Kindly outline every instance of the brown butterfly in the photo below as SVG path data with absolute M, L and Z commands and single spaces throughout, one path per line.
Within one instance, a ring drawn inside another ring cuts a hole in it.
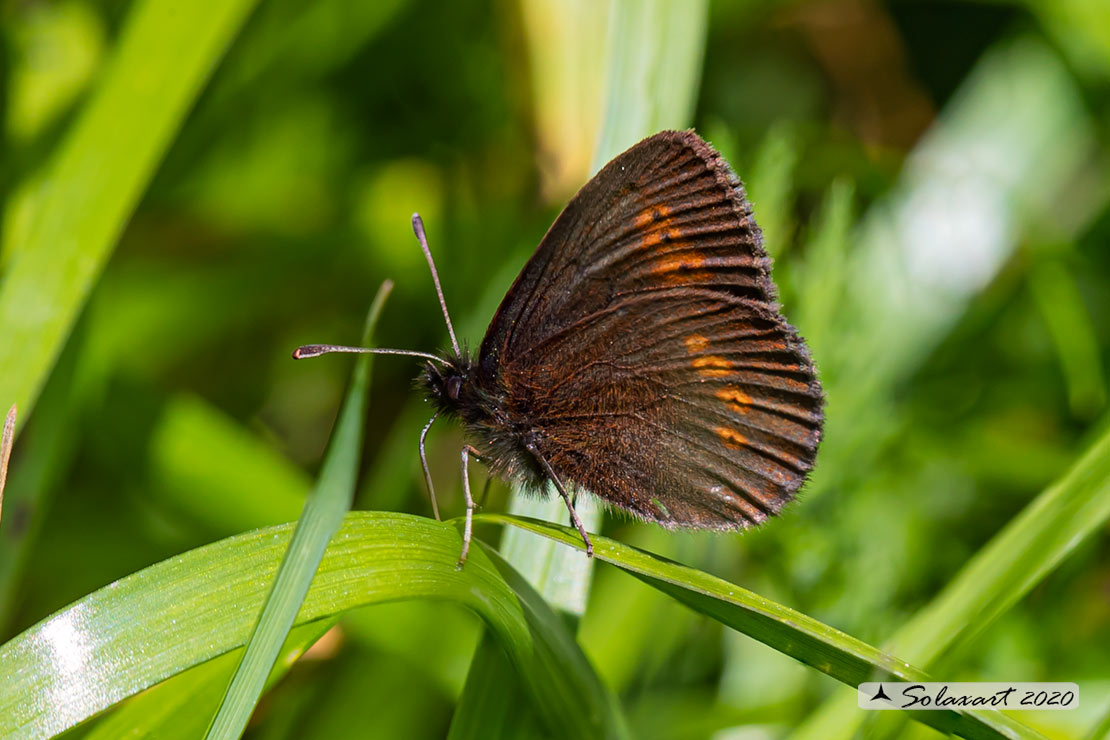
M 722 157 L 694 132 L 664 131 L 642 141 L 615 158 L 581 189 L 556 220 L 509 291 L 492 320 L 476 358 L 459 351 L 419 216 L 413 216 L 414 230 L 427 257 L 451 337 L 453 352 L 445 357 L 405 351 L 309 344 L 293 353 L 298 359 L 338 350 L 417 355 L 427 360 L 419 380 L 437 410 L 420 437 L 420 453 L 430 488 L 423 439 L 440 414 L 460 418 L 472 443 L 460 452 L 467 509 L 460 566 L 468 554 L 474 505 L 469 486 L 468 460 L 475 456 L 500 477 L 542 494 L 550 480 L 563 498 L 590 554 L 593 546 L 575 511 L 567 482 L 586 489 L 608 504 L 664 526 L 725 530 L 758 525 L 792 499 L 814 464 L 823 423 L 821 386 L 803 340 L 779 313 L 770 265 L 741 183 Z

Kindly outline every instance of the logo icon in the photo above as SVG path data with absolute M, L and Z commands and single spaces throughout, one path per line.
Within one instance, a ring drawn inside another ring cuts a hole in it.
M 877 691 L 871 698 L 872 701 L 879 700 L 891 701 L 890 697 L 885 694 L 882 684 L 880 683 Z

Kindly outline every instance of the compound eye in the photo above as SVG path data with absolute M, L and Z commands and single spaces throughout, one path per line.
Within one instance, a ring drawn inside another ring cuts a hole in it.
M 450 401 L 458 401 L 462 386 L 462 378 L 458 377 L 453 377 L 448 380 L 447 387 L 447 395 Z

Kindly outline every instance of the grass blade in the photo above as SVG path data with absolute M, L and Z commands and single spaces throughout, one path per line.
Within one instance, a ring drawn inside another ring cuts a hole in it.
M 463 692 L 459 699 L 459 707 L 480 707 L 482 711 L 455 711 L 449 731 L 448 740 L 466 740 L 470 738 L 482 738 L 486 740 L 524 740 L 543 736 L 536 724 L 529 719 L 534 713 L 529 705 L 517 701 L 515 691 L 507 689 L 503 677 L 512 675 L 513 667 L 505 653 L 491 637 L 484 636 L 474 654 Z
M 228 682 L 242 657 L 242 649 L 223 655 L 179 674 L 128 701 L 97 724 L 83 740 L 114 740 L 125 737 L 131 740 L 146 738 L 161 740 L 190 740 L 202 736 L 210 722 L 210 713 L 215 710 L 223 696 Z M 269 678 L 270 684 L 286 673 L 297 659 L 336 622 L 337 618 L 329 618 L 294 628 L 282 648 L 280 656 Z
M 778 259 L 792 241 L 795 227 L 793 220 L 793 200 L 796 196 L 795 189 L 795 174 L 800 147 L 797 136 L 791 126 L 780 124 L 769 131 L 759 149 L 749 172 L 740 173 L 746 184 L 751 203 L 755 209 L 763 236 L 763 247 L 772 258 Z
M 537 685 L 530 687 L 530 694 L 543 696 L 543 701 L 562 707 L 571 707 L 578 721 L 588 720 L 591 725 L 604 727 L 604 738 L 628 738 L 629 734 L 616 698 L 597 676 L 566 625 L 566 616 L 553 611 L 541 594 L 534 590 L 526 579 L 491 548 L 485 548 L 489 557 L 501 575 L 518 596 L 533 632 L 550 636 L 549 641 L 537 642 L 535 649 L 535 658 L 548 668 L 550 675 L 579 675 L 584 679 L 575 685 L 565 681 L 550 681 L 543 675 Z M 522 676 L 527 680 L 534 676 L 530 672 Z M 543 706 L 536 706 L 542 715 Z
M 1061 259 L 1046 255 L 1037 255 L 1035 265 L 1029 270 L 1028 278 L 1031 291 L 1055 345 L 1065 379 L 1072 411 L 1078 418 L 1095 419 L 1106 403 L 1105 376 L 1101 363 L 1098 336 L 1090 314 L 1084 305 L 1076 279 Z
M 699 612 L 768 645 L 853 687 L 865 680 L 928 681 L 925 671 L 801 613 L 704 572 L 696 570 L 600 536 L 595 541 L 595 557 L 615 565 Z M 997 712 L 976 711 L 956 712 L 931 711 L 911 713 L 912 718 L 940 730 L 970 738 L 1040 738 L 1038 733 Z M 482 520 L 520 527 L 576 548 L 583 546 L 575 530 L 536 520 L 527 520 L 506 515 L 484 514 Z
M 158 563 L 86 596 L 0 646 L 0 738 L 51 737 L 172 676 L 245 645 L 293 532 L 290 524 L 231 537 Z M 295 622 L 300 626 L 362 606 L 409 599 L 452 601 L 481 616 L 517 671 L 513 679 L 522 686 L 552 736 L 570 738 L 620 738 L 621 722 L 586 659 L 557 616 L 519 577 L 510 584 L 505 563 L 493 561 L 482 547 L 474 548 L 464 569 L 455 569 L 462 538 L 456 526 L 415 516 L 377 512 L 353 512 L 332 539 Z
M 371 355 L 365 354 L 357 359 L 353 378 L 336 426 L 317 486 L 309 496 L 290 543 L 242 659 L 206 737 L 232 740 L 241 736 L 258 701 L 275 661 L 302 604 L 329 542 L 341 523 L 353 500 L 362 440 L 362 428 L 366 417 Z M 379 289 L 369 313 L 360 346 L 368 346 L 385 301 L 393 286 L 387 280 Z
M 594 153 L 592 170 L 596 172 L 608 161 L 639 140 L 661 129 L 687 127 L 692 119 L 704 53 L 708 11 L 707 0 L 678 1 L 672 0 L 616 0 L 610 4 L 609 31 L 606 78 L 605 107 L 598 145 Z
M 254 4 L 254 0 L 183 3 L 172 0 L 144 0 L 133 5 L 113 58 L 103 72 L 102 80 L 62 144 L 33 198 L 33 215 L 26 242 L 4 245 L 9 269 L 0 288 L 0 331 L 6 340 L 0 344 L 0 398 L 14 399 L 28 417 L 45 380 L 69 334 L 75 320 L 137 202 L 200 89 Z

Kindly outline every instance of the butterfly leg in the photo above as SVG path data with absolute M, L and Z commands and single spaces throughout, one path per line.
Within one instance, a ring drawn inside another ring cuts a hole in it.
M 492 481 L 492 475 L 487 475 L 482 492 L 474 507 L 477 508 L 484 508 L 488 496 Z M 466 448 L 469 452 L 471 457 L 480 462 L 485 463 L 486 459 L 477 448 L 471 445 L 467 445 Z
M 468 445 L 461 450 L 461 465 L 462 479 L 466 508 L 462 549 L 456 566 L 457 570 L 462 568 L 468 556 L 472 536 L 473 520 L 473 513 L 476 505 L 471 494 L 469 475 L 469 460 L 471 455 L 481 460 L 476 449 Z
M 436 497 L 426 457 L 425 446 L 426 437 L 432 425 L 436 420 L 440 413 L 436 411 L 431 418 L 423 428 L 419 438 L 419 454 L 425 479 L 431 502 L 433 513 L 436 520 L 440 520 L 440 516 Z
M 593 546 L 588 534 L 575 509 L 574 502 L 566 490 L 563 484 L 548 462 L 539 451 L 535 443 L 526 443 L 526 447 L 541 465 L 547 475 L 561 495 L 568 509 L 572 521 L 579 532 L 586 546 L 586 553 L 588 557 L 593 557 Z

